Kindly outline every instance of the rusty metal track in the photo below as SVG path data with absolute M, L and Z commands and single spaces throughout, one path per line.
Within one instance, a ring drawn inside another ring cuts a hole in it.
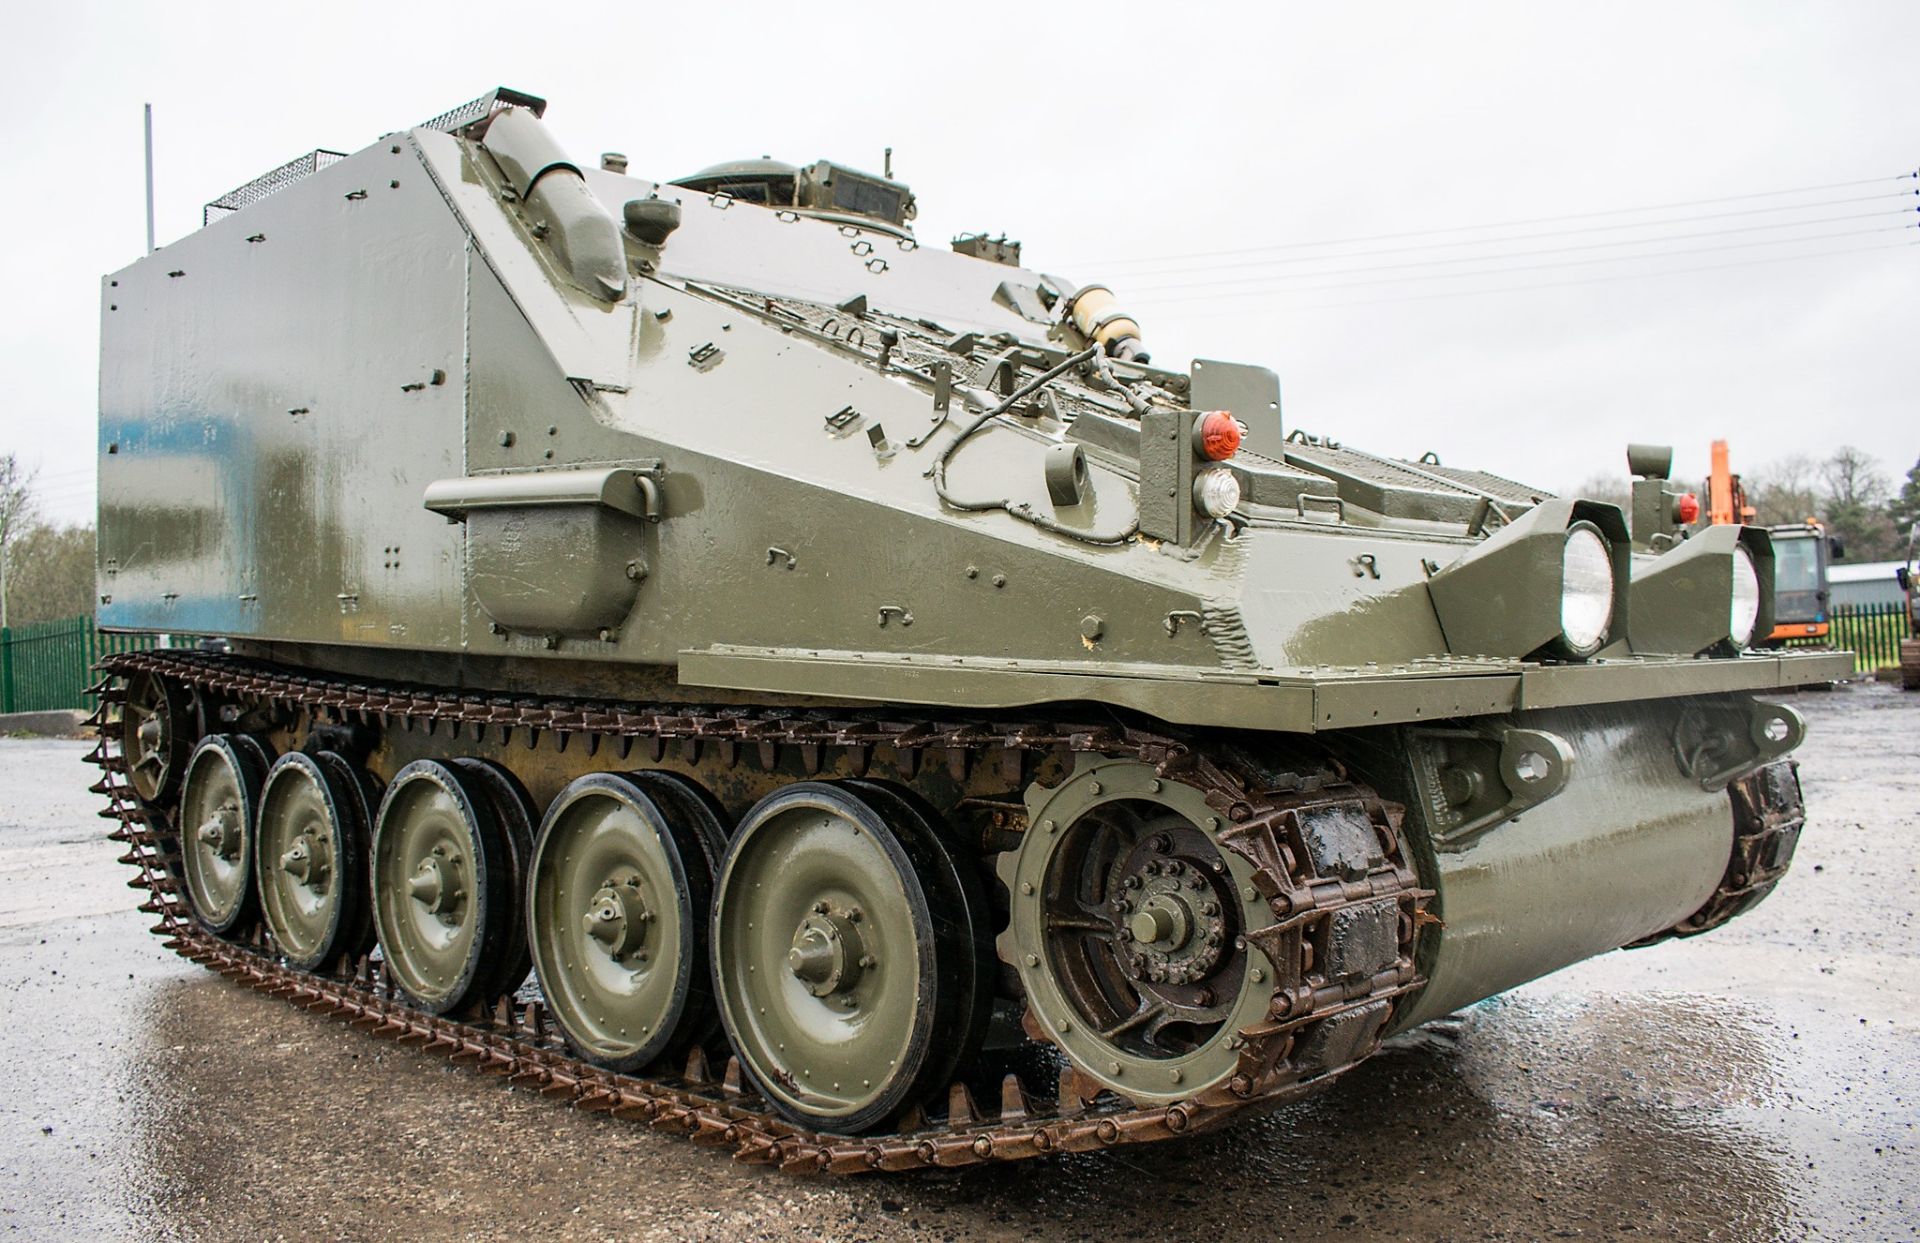
M 1761 902 L 1788 871 L 1806 817 L 1795 761 L 1779 759 L 1728 786 L 1734 821 L 1734 841 L 1726 872 L 1715 891 L 1697 912 L 1665 931 L 1632 944 L 1634 949 L 1678 937 L 1692 936 L 1715 929 Z
M 758 709 L 667 708 L 499 695 L 330 678 L 207 653 L 162 650 L 114 655 L 103 662 L 98 746 L 88 757 L 104 774 L 94 787 L 137 875 L 128 885 L 149 893 L 140 909 L 160 917 L 152 930 L 173 950 L 251 988 L 573 1103 L 731 1150 L 735 1159 L 798 1171 L 855 1172 L 962 1166 L 1169 1139 L 1214 1128 L 1238 1114 L 1297 1098 L 1327 1084 L 1373 1052 L 1396 1007 L 1423 982 L 1414 968 L 1416 939 L 1430 917 L 1400 836 L 1400 809 L 1334 774 L 1270 789 L 1178 739 L 1120 726 L 934 720 Z M 697 1049 L 679 1074 L 636 1076 L 604 1072 L 569 1055 L 538 1001 L 455 1018 L 430 1015 L 410 1007 L 375 958 L 330 977 L 304 973 L 282 964 L 257 926 L 246 943 L 220 939 L 196 924 L 169 864 L 177 841 L 169 812 L 141 805 L 124 778 L 126 764 L 107 725 L 126 677 L 142 671 L 238 704 L 402 730 L 496 732 L 504 743 L 520 730 L 531 747 L 546 733 L 560 749 L 578 739 L 591 755 L 612 746 L 623 759 L 639 744 L 658 759 L 669 745 L 718 746 L 728 763 L 753 754 L 771 768 L 777 746 L 797 747 L 808 769 L 817 770 L 829 750 L 846 754 L 858 772 L 881 746 L 914 763 L 941 757 L 961 775 L 975 761 L 1062 749 L 1133 758 L 1201 791 L 1229 823 L 1220 843 L 1248 859 L 1277 923 L 1255 934 L 1277 967 L 1274 991 L 1265 1018 L 1242 1029 L 1236 1072 L 1220 1085 L 1173 1104 L 1142 1106 L 1100 1092 L 1070 1068 L 1044 1093 L 1008 1074 L 986 1109 L 962 1082 L 950 1087 L 944 1118 L 911 1111 L 889 1135 L 841 1136 L 802 1131 L 775 1114 L 731 1059 L 717 1076 Z M 1385 900 L 1398 908 L 1398 953 L 1368 977 L 1331 979 L 1319 969 L 1336 912 Z M 1364 813 L 1380 835 L 1385 862 L 1360 877 L 1317 874 L 1299 826 L 1302 815 L 1335 804 Z

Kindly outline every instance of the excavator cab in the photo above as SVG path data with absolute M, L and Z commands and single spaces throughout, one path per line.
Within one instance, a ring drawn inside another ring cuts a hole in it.
M 1807 523 L 1769 527 L 1775 558 L 1775 627 L 1770 637 L 1775 644 L 1789 639 L 1825 638 L 1830 630 L 1828 572 L 1830 545 L 1821 526 Z

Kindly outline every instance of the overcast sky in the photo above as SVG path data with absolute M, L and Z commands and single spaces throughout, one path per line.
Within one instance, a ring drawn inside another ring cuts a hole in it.
M 57 519 L 92 518 L 100 277 L 142 252 L 141 103 L 155 104 L 159 241 L 196 229 L 203 202 L 316 145 L 349 152 L 503 83 L 548 97 L 548 123 L 579 160 L 622 149 L 638 174 L 666 178 L 744 154 L 879 167 L 885 145 L 918 197 L 923 241 L 984 228 L 1024 241 L 1027 265 L 1119 290 L 1163 364 L 1213 356 L 1275 367 L 1289 424 L 1396 457 L 1425 452 L 1559 489 L 1623 467 L 1628 440 L 1676 443 L 1680 478 L 1700 478 L 1712 437 L 1731 439 L 1737 468 L 1858 444 L 1897 478 L 1920 456 L 1920 237 L 1914 78 L 1920 6 L 1880 4 L 1073 5 L 436 4 L 428 21 L 402 5 L 34 4 L 11 11 L 4 60 L 13 118 L 0 145 L 0 446 L 40 468 L 46 506 Z

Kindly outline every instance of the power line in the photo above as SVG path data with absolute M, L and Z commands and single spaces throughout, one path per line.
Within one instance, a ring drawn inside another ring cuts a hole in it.
M 1702 273 L 1917 246 L 1920 241 L 1904 241 L 1832 249 L 1801 254 L 1735 261 L 1730 263 L 1544 282 L 1481 289 L 1449 290 L 1432 293 L 1348 300 L 1335 302 L 1266 307 L 1255 313 L 1289 313 L 1412 302 L 1498 295 L 1594 284 L 1653 279 L 1668 276 Z M 1226 316 L 1245 317 L 1249 311 L 1228 309 L 1214 312 L 1202 311 L 1180 315 L 1181 320 L 1212 319 Z
M 1920 180 L 1920 169 L 1893 175 L 1768 191 L 1630 207 L 1485 223 L 1264 246 L 1179 254 L 1155 258 L 1192 259 L 1382 241 L 1585 219 L 1650 211 L 1679 209 L 1795 194 L 1854 188 L 1896 181 Z M 1117 265 L 1128 261 L 1123 258 L 1107 261 Z
M 35 502 L 69 499 L 74 497 L 95 495 L 98 490 L 91 486 L 74 485 L 74 486 L 42 491 L 35 491 L 32 495 Z
M 1141 302 L 1155 306 L 1193 301 L 1271 296 L 1276 293 L 1311 292 L 1433 280 L 1463 279 L 1604 263 L 1627 262 L 1773 245 L 1785 245 L 1917 228 L 1913 223 L 1864 229 L 1846 230 L 1786 239 L 1772 239 L 1705 247 L 1691 247 L 1645 255 L 1623 255 L 1540 264 L 1529 264 L 1467 272 L 1432 273 L 1277 290 L 1260 289 L 1231 291 L 1223 293 L 1187 293 L 1164 298 L 1141 298 Z
M 1393 271 L 1456 264 L 1467 264 L 1693 240 L 1786 228 L 1794 228 L 1911 214 L 1903 209 L 1899 209 L 1704 231 L 1637 239 L 1618 239 L 1604 242 L 1438 259 L 1422 260 L 1295 273 L 1284 273 L 1196 282 L 1177 282 L 1129 287 L 1130 295 L 1160 290 L 1217 288 L 1227 286 L 1267 284 L 1273 282 L 1314 279 L 1320 277 Z M 1785 245 L 1799 239 L 1783 238 L 1774 240 Z
M 1663 227 L 1667 225 L 1736 218 L 1776 212 L 1809 210 L 1813 208 L 1920 196 L 1920 189 L 1809 202 L 1666 218 L 1656 220 L 1585 226 L 1575 228 L 1382 248 L 1323 256 L 1315 255 L 1292 256 L 1253 260 L 1230 260 L 1199 264 L 1174 264 L 1168 271 L 1234 269 L 1354 259 L 1424 251 L 1498 245 L 1512 242 L 1581 235 L 1598 232 Z M 1174 261 L 1158 256 L 1149 259 L 1120 261 L 1115 266 L 1145 263 L 1164 265 Z M 1157 271 L 1143 271 L 1141 275 L 1159 275 Z
M 90 464 L 79 467 L 66 467 L 60 470 L 46 471 L 36 471 L 33 476 L 35 483 L 58 482 L 82 478 L 94 478 L 97 473 L 97 464 Z

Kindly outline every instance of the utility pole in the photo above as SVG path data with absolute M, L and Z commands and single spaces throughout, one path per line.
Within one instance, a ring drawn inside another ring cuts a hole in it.
M 155 241 L 154 206 L 152 106 L 148 102 L 144 107 L 145 166 L 145 190 L 147 253 L 152 254 L 156 248 Z

